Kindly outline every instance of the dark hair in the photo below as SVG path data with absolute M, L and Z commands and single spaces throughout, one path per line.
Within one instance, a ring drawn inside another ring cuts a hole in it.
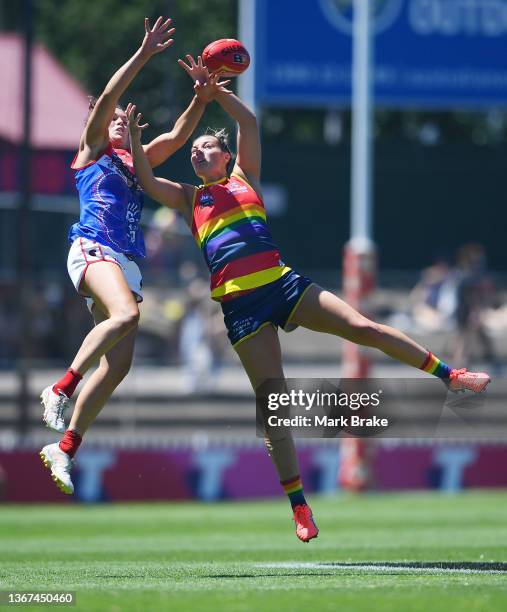
M 96 105 L 98 98 L 94 96 L 88 96 L 88 103 L 89 101 L 88 109 L 88 113 L 85 122 L 86 125 L 92 111 Z M 116 108 L 118 108 L 125 112 L 125 110 L 120 104 L 116 104 Z
M 202 136 L 210 135 L 217 139 L 220 149 L 224 152 L 229 153 L 230 157 L 226 167 L 227 174 L 230 174 L 234 165 L 234 161 L 233 154 L 230 148 L 229 143 L 229 136 L 227 130 L 224 128 L 214 129 L 216 128 L 207 127 L 204 134 Z

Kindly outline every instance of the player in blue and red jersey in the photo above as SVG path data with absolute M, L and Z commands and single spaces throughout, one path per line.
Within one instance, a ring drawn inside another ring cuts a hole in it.
M 229 337 L 257 394 L 265 380 L 279 380 L 283 391 L 283 371 L 277 327 L 290 331 L 298 326 L 339 336 L 355 343 L 376 348 L 404 363 L 442 378 L 452 390 L 469 389 L 481 392 L 491 380 L 486 373 L 475 373 L 452 369 L 403 333 L 391 327 L 371 321 L 334 295 L 293 270 L 282 260 L 268 228 L 260 185 L 261 147 L 256 117 L 237 96 L 220 87 L 215 95 L 218 103 L 238 124 L 237 155 L 231 175 L 227 170 L 232 158 L 226 139 L 222 133 L 206 134 L 195 139 L 192 146 L 191 162 L 196 174 L 204 183 L 199 187 L 155 177 L 140 139 L 140 116 L 131 104 L 127 109 L 133 159 L 139 181 L 149 195 L 166 206 L 178 209 L 186 220 L 210 270 L 212 298 L 221 302 Z M 287 427 L 274 427 L 266 430 L 266 446 L 293 509 L 297 537 L 306 542 L 317 536 L 318 531 L 303 492 L 297 457 L 291 432 Z M 190 64 L 180 63 L 191 75 L 194 64 L 193 59 Z
M 71 244 L 68 260 L 68 271 L 77 291 L 86 298 L 95 321 L 95 327 L 85 338 L 70 367 L 62 378 L 43 390 L 41 398 L 44 409 L 43 419 L 48 427 L 64 434 L 61 442 L 45 446 L 40 454 L 59 488 L 66 493 L 73 493 L 73 485 L 70 477 L 71 461 L 79 446 L 83 436 L 114 390 L 127 374 L 131 364 L 139 316 L 138 304 L 142 299 L 142 277 L 135 260 L 146 255 L 140 220 L 143 204 L 143 193 L 135 175 L 130 152 L 130 143 L 125 111 L 118 105 L 119 98 L 142 67 L 152 56 L 168 48 L 173 42 L 171 20 L 159 17 L 152 28 L 145 18 L 145 36 L 139 49 L 112 77 L 97 100 L 91 103 L 89 116 L 80 140 L 79 149 L 72 164 L 80 200 L 80 220 L 70 228 L 69 237 Z M 210 90 L 217 87 L 216 81 L 209 80 L 207 71 L 200 62 L 192 67 L 195 96 L 172 130 L 154 140 L 144 148 L 151 167 L 160 164 L 184 144 L 194 129 L 211 97 Z M 79 382 L 92 365 L 100 359 L 99 366 L 90 377 L 79 394 L 68 429 L 65 430 L 64 412 Z

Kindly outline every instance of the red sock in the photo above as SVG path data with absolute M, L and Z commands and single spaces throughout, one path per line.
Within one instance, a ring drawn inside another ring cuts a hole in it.
M 77 432 L 73 430 L 67 429 L 65 432 L 63 437 L 59 444 L 60 449 L 73 458 L 79 447 L 82 441 L 81 435 Z
M 82 378 L 81 374 L 71 368 L 69 368 L 63 377 L 53 385 L 53 392 L 58 395 L 60 392 L 64 393 L 67 398 L 71 397 Z

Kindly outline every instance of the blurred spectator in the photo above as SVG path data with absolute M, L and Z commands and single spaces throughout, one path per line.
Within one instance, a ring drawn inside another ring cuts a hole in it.
M 206 281 L 196 278 L 189 284 L 187 294 L 185 312 L 181 327 L 179 344 L 181 362 L 184 369 L 185 387 L 189 393 L 202 393 L 213 389 L 216 384 L 217 376 L 222 354 L 226 345 L 224 328 L 222 321 L 222 314 L 218 305 L 209 298 L 209 291 Z
M 13 285 L 5 284 L 0 287 L 0 367 L 12 367 L 17 356 L 18 344 L 18 338 L 20 331 L 20 325 L 19 308 L 17 304 L 17 290 Z
M 194 240 L 181 216 L 173 210 L 162 207 L 154 212 L 150 220 L 145 240 L 149 265 L 143 271 L 144 275 L 148 275 L 147 285 L 154 283 L 174 286 L 182 280 L 181 271 L 187 262 L 199 262 L 199 267 L 204 267 L 198 258 L 199 253 L 195 248 Z
M 92 322 L 90 315 L 85 309 L 79 308 L 79 301 L 70 283 L 49 282 L 44 284 L 40 283 L 32 287 L 28 297 L 28 321 L 29 329 L 22 329 L 21 313 L 19 306 L 19 290 L 13 282 L 0 284 L 0 367 L 10 368 L 15 366 L 19 349 L 19 339 L 22 334 L 30 333 L 30 359 L 53 363 L 64 363 L 68 361 L 74 349 L 72 339 L 76 334 L 81 337 L 84 329 L 90 329 Z
M 457 335 L 453 355 L 455 363 L 464 363 L 469 361 L 471 357 L 481 357 L 491 363 L 496 363 L 497 359 L 492 341 L 485 328 L 485 314 L 495 304 L 496 294 L 495 286 L 487 273 L 485 252 L 482 245 L 475 243 L 469 243 L 460 248 L 457 255 L 457 267 L 456 271 L 457 285 L 457 307 L 456 311 Z
M 419 282 L 412 291 L 410 297 L 413 321 L 417 330 L 424 332 L 448 331 L 455 327 L 455 318 L 458 300 L 457 293 L 457 281 L 455 273 L 451 268 L 448 261 L 445 257 L 439 257 L 434 264 L 423 271 Z
M 411 315 L 404 324 L 405 328 L 411 329 L 417 333 L 445 333 L 453 330 L 452 345 L 449 349 L 454 363 L 469 363 L 472 358 L 481 358 L 493 364 L 499 363 L 491 337 L 492 329 L 507 329 L 507 310 L 498 309 L 498 298 L 495 286 L 487 273 L 485 251 L 482 245 L 475 243 L 467 243 L 457 251 L 455 267 L 451 267 L 447 259 L 441 256 L 436 259 L 435 263 L 421 272 L 421 278 L 410 294 Z
M 144 291 L 144 300 L 141 306 L 141 315 L 138 339 L 136 349 L 136 359 L 147 360 L 157 365 L 165 365 L 176 362 L 178 358 L 178 347 L 179 330 L 184 312 L 184 306 L 181 291 L 172 291 L 160 284 L 159 286 L 154 285 L 146 287 Z

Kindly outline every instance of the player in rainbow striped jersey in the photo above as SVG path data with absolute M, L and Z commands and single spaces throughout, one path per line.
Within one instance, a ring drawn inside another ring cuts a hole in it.
M 261 148 L 256 115 L 236 96 L 221 86 L 214 97 L 220 106 L 238 123 L 237 154 L 231 173 L 227 172 L 233 158 L 225 136 L 222 132 L 205 134 L 192 141 L 191 161 L 195 174 L 203 181 L 199 187 L 155 177 L 141 142 L 141 116 L 131 104 L 126 108 L 132 146 L 132 153 L 137 176 L 146 193 L 165 206 L 179 210 L 185 219 L 208 266 L 211 276 L 211 297 L 221 303 L 229 338 L 245 369 L 256 393 L 264 381 L 284 378 L 277 327 L 290 331 L 298 326 L 339 336 L 355 343 L 377 348 L 395 359 L 443 379 L 451 390 L 469 389 L 481 392 L 491 380 L 486 373 L 472 373 L 451 368 L 399 330 L 369 320 L 343 301 L 290 268 L 282 259 L 269 231 L 260 186 Z M 266 446 L 293 509 L 297 537 L 305 543 L 318 536 L 318 530 L 304 495 L 294 443 L 289 427 L 266 429 Z M 190 73 L 194 62 L 189 65 L 180 60 L 180 65 Z
M 90 110 L 72 166 L 80 199 L 80 220 L 70 228 L 69 237 L 71 244 L 68 259 L 68 271 L 76 290 L 85 297 L 94 318 L 95 326 L 86 337 L 64 376 L 43 390 L 41 398 L 44 409 L 43 420 L 49 428 L 64 434 L 61 442 L 45 446 L 40 453 L 43 462 L 51 471 L 53 479 L 62 491 L 69 494 L 74 490 L 70 475 L 72 460 L 85 433 L 115 389 L 127 374 L 131 364 L 139 316 L 138 303 L 142 301 L 142 277 L 135 259 L 146 256 L 140 221 L 143 204 L 143 192 L 135 175 L 130 149 L 130 142 L 125 111 L 118 104 L 119 98 L 136 75 L 152 56 L 167 49 L 173 42 L 171 20 L 159 17 L 153 26 L 145 18 L 145 34 L 140 48 L 111 78 L 99 98 L 90 104 Z M 171 131 L 156 138 L 144 148 L 150 167 L 159 165 L 183 145 L 191 135 L 201 117 L 217 81 L 209 78 L 207 71 L 200 62 L 191 69 L 195 94 L 187 109 L 179 118 Z M 86 372 L 98 360 L 99 366 L 86 382 L 78 396 L 69 426 L 65 431 L 64 412 L 77 386 Z

